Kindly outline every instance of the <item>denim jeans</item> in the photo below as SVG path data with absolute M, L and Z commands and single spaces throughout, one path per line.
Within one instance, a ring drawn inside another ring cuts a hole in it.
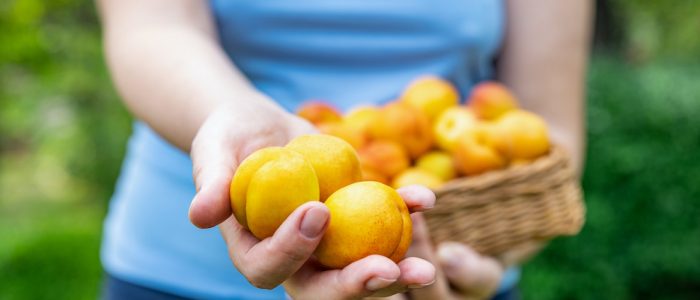
M 124 281 L 105 273 L 105 278 L 100 300 L 182 300 L 187 298 L 148 288 Z M 492 298 L 492 300 L 519 300 L 520 298 L 517 288 L 513 288 L 502 292 Z

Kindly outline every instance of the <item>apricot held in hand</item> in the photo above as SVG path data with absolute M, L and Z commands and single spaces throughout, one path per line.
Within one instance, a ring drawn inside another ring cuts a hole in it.
M 299 153 L 280 147 L 269 147 L 255 152 L 243 161 L 236 171 L 230 187 L 231 203 L 234 215 L 238 222 L 253 233 L 257 238 L 262 239 L 271 236 L 275 231 L 296 208 L 306 202 L 319 200 L 319 182 L 312 165 Z
M 314 134 L 310 135 L 302 135 L 292 140 L 285 148 L 296 152 L 302 155 L 313 167 L 318 177 L 320 189 L 320 198 L 322 202 L 335 191 L 345 186 L 360 180 L 362 175 L 357 154 L 351 145 L 339 138 L 333 136 L 321 134 Z
M 405 255 L 412 238 L 412 224 L 406 204 L 397 192 L 389 186 L 376 182 L 366 181 L 354 183 L 338 190 L 329 197 L 325 203 L 329 209 L 331 215 L 328 228 L 315 253 L 319 263 L 331 268 L 342 268 L 353 262 L 374 254 L 386 256 L 396 262 L 400 261 Z

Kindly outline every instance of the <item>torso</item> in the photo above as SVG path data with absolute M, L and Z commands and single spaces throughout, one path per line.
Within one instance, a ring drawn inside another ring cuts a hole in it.
M 261 90 L 289 110 L 294 110 L 299 103 L 310 98 L 328 100 L 344 110 L 356 105 L 371 103 L 378 104 L 394 99 L 407 82 L 421 74 L 435 74 L 453 81 L 464 95 L 474 83 L 492 76 L 491 63 L 500 44 L 504 22 L 502 3 L 496 0 L 439 0 L 385 1 L 351 0 L 328 1 L 314 0 L 289 1 L 279 0 L 213 0 L 211 5 L 219 30 L 222 45 L 237 67 Z M 218 230 L 198 230 L 188 222 L 187 212 L 194 190 L 191 175 L 191 162 L 187 155 L 168 144 L 142 123 L 137 122 L 105 225 L 102 260 L 107 272 L 121 279 L 180 295 L 199 298 L 284 299 L 283 290 L 263 291 L 251 287 L 231 264 Z

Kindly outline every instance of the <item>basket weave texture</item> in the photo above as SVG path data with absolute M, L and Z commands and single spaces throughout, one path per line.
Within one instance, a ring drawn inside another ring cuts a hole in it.
M 503 170 L 493 171 L 477 176 L 459 179 L 449 182 L 435 192 L 437 196 L 436 206 L 424 214 L 434 242 L 455 241 L 467 244 L 480 253 L 496 257 L 507 252 L 525 246 L 531 241 L 545 241 L 557 236 L 578 234 L 584 222 L 585 209 L 582 200 L 582 193 L 573 169 L 565 152 L 560 147 L 553 147 L 549 154 L 527 165 L 513 166 Z

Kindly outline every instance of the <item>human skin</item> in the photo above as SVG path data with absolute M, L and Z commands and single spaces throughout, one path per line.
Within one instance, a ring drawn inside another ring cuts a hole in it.
M 285 111 L 273 101 L 254 88 L 227 57 L 217 39 L 207 1 L 167 0 L 100 0 L 98 4 L 104 28 L 104 39 L 107 62 L 116 87 L 129 110 L 174 145 L 191 155 L 193 166 L 193 175 L 197 193 L 191 204 L 189 216 L 192 223 L 202 229 L 218 226 L 226 242 L 232 262 L 251 284 L 260 288 L 271 288 L 283 284 L 292 297 L 303 299 L 324 294 L 324 299 L 355 299 L 375 294 L 386 295 L 426 285 L 434 281 L 435 269 L 429 262 L 418 258 L 407 258 L 396 264 L 386 257 L 372 256 L 359 260 L 340 270 L 324 270 L 308 261 L 326 229 L 329 214 L 328 209 L 320 202 L 307 203 L 296 209 L 285 221 L 273 236 L 259 241 L 232 218 L 228 189 L 237 165 L 252 152 L 265 146 L 282 146 L 296 136 L 315 131 L 309 123 Z M 433 193 L 421 186 L 401 190 L 409 194 L 402 198 L 413 213 L 433 206 Z
M 497 79 L 510 88 L 519 100 L 522 107 L 543 117 L 548 123 L 553 142 L 561 146 L 570 153 L 572 162 L 579 174 L 582 170 L 585 141 L 584 137 L 585 75 L 589 52 L 594 2 L 589 0 L 564 1 L 550 0 L 533 0 L 529 1 L 507 0 L 507 10 L 506 34 L 502 51 L 498 59 Z M 409 255 L 423 258 L 433 263 L 437 267 L 436 283 L 425 288 L 409 292 L 411 299 L 484 299 L 492 296 L 497 288 L 505 266 L 521 263 L 539 251 L 544 244 L 534 241 L 517 252 L 506 253 L 503 258 L 504 266 L 492 258 L 481 256 L 467 246 L 454 243 L 444 243 L 435 247 L 430 244 L 428 232 L 421 216 L 414 215 L 414 242 L 409 251 Z M 406 295 L 399 294 L 389 298 L 393 300 L 406 299 Z
M 442 250 L 446 245 L 440 245 L 436 253 L 426 240 L 427 230 L 420 236 L 421 224 L 419 219 L 410 255 L 422 257 L 439 267 L 437 271 L 425 260 L 410 257 L 397 265 L 378 257 L 370 257 L 340 270 L 322 272 L 306 260 L 320 240 L 329 212 L 319 203 L 309 203 L 299 208 L 287 219 L 279 233 L 263 241 L 256 240 L 232 218 L 227 189 L 236 165 L 247 155 L 264 146 L 282 145 L 295 136 L 313 131 L 309 124 L 285 112 L 272 101 L 255 89 L 235 67 L 218 44 L 211 16 L 205 1 L 167 0 L 100 0 L 99 5 L 105 29 L 105 47 L 108 63 L 117 88 L 128 108 L 170 142 L 192 156 L 197 193 L 190 210 L 190 219 L 197 226 L 206 228 L 218 225 L 228 245 L 234 264 L 255 286 L 269 288 L 286 280 L 285 286 L 292 296 L 321 295 L 356 298 L 371 294 L 388 295 L 428 284 L 437 276 L 435 284 L 410 292 L 413 299 L 449 299 L 456 296 L 484 297 L 495 290 L 493 276 L 483 276 L 501 268 L 490 259 L 480 256 L 457 244 L 448 245 L 453 250 Z M 509 0 L 505 47 L 499 58 L 498 78 L 513 90 L 524 107 L 543 116 L 548 121 L 555 142 L 564 146 L 571 154 L 579 171 L 583 160 L 583 83 L 590 32 L 592 1 L 571 1 L 537 0 L 522 2 Z M 429 193 L 415 187 L 401 193 L 413 212 L 432 206 Z M 444 260 L 437 257 L 444 256 L 462 258 L 455 261 L 471 261 L 447 269 Z M 509 256 L 509 261 L 517 263 L 534 252 L 527 251 Z M 301 232 L 316 232 L 309 238 Z M 418 193 L 415 199 L 405 194 Z M 275 122 L 263 122 L 259 120 L 279 120 Z

